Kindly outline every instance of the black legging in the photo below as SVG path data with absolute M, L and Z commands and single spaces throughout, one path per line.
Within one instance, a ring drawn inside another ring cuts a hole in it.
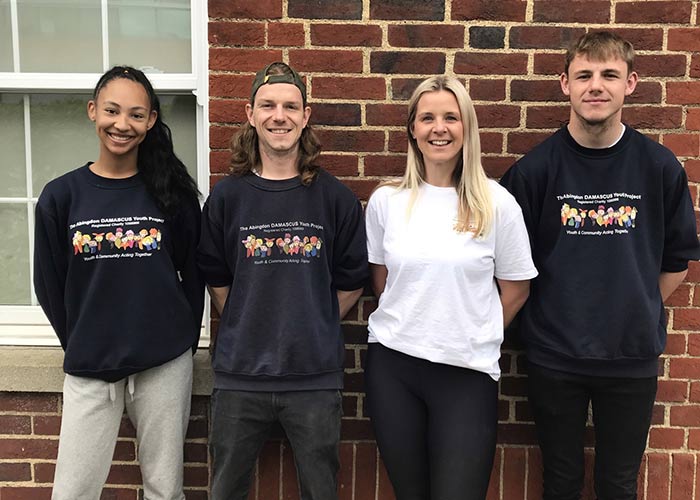
M 391 350 L 377 343 L 371 343 L 368 349 L 365 378 L 369 409 L 380 452 L 393 486 L 397 500 L 485 500 L 495 452 L 497 419 L 497 383 L 487 374 L 464 368 L 435 363 Z

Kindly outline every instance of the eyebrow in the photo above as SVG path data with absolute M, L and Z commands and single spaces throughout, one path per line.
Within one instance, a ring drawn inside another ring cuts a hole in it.
M 122 108 L 121 107 L 118 103 L 111 101 L 105 101 L 104 104 L 106 105 L 110 105 L 115 107 Z M 139 110 L 148 111 L 148 108 L 140 106 L 136 106 L 129 109 L 132 110 Z

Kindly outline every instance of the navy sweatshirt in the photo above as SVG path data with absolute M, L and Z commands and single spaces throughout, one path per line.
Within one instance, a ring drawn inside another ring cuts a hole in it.
M 361 289 L 369 278 L 362 207 L 350 190 L 327 172 L 320 170 L 315 180 L 305 187 L 298 177 L 279 181 L 264 179 L 251 174 L 241 177 L 229 177 L 217 183 L 203 209 L 202 235 L 199 247 L 199 263 L 208 284 L 215 287 L 231 286 L 219 326 L 213 361 L 216 389 L 268 391 L 342 389 L 344 350 L 336 291 Z
M 607 149 L 589 149 L 576 144 L 565 126 L 517 162 L 501 180 L 521 205 L 530 236 L 534 260 L 540 276 L 533 280 L 529 299 L 522 313 L 521 331 L 530 361 L 548 368 L 585 375 L 637 377 L 656 376 L 657 358 L 664 350 L 666 338 L 666 319 L 658 282 L 660 272 L 679 272 L 686 269 L 688 261 L 700 258 L 695 217 L 685 172 L 671 151 L 628 127 L 618 143 Z
M 66 373 L 112 382 L 171 360 L 197 345 L 204 302 L 204 284 L 196 264 L 196 243 L 199 237 L 200 213 L 198 201 L 194 199 L 180 207 L 176 216 L 165 216 L 147 192 L 139 174 L 125 179 L 103 178 L 91 172 L 88 164 L 49 182 L 40 196 L 36 208 L 34 286 L 40 303 L 58 336 L 65 353 L 64 368 Z

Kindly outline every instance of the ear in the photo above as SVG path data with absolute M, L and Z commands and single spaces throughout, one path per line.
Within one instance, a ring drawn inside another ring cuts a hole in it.
M 635 89 L 639 79 L 637 72 L 632 71 L 627 76 L 625 92 L 625 97 L 633 93 Z
M 148 131 L 152 128 L 156 121 L 158 116 L 157 111 L 153 110 L 151 110 L 148 120 L 147 127 Z
M 306 127 L 310 118 L 311 114 L 311 108 L 308 106 L 307 105 L 304 109 L 304 114 L 303 127 Z
M 87 113 L 90 120 L 94 122 L 96 119 L 96 104 L 94 100 L 90 100 L 87 104 Z
M 414 140 L 416 139 L 414 131 L 414 123 L 411 123 L 409 127 L 411 136 Z
M 564 95 L 569 96 L 570 94 L 569 85 L 569 81 L 567 73 L 562 73 L 560 76 L 560 84 L 562 91 Z
M 253 109 L 252 104 L 248 103 L 245 108 L 246 113 L 249 124 L 254 128 L 255 128 L 255 124 L 253 118 Z

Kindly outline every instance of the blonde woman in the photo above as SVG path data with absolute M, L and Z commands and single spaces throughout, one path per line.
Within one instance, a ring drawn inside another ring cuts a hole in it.
M 529 280 L 538 274 L 531 260 L 528 237 L 519 206 L 507 191 L 486 177 L 480 161 L 480 147 L 477 122 L 473 105 L 463 85 L 453 77 L 435 76 L 419 84 L 409 103 L 407 168 L 401 182 L 378 187 L 368 203 L 366 218 L 369 260 L 371 264 L 373 289 L 380 300 L 377 310 L 369 317 L 369 344 L 366 373 L 368 403 L 379 448 L 398 500 L 484 500 L 487 489 L 495 451 L 500 347 L 504 329 L 524 303 L 529 293 Z

